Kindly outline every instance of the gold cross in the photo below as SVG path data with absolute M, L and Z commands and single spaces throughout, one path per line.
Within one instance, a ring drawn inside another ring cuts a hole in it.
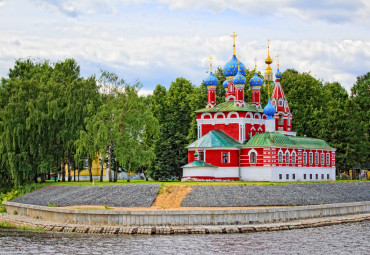
M 362 75 L 365 76 L 365 72 L 363 72 Z
M 210 58 L 210 72 L 212 72 L 212 59 L 214 58 L 210 57 L 209 60 Z
M 255 71 L 256 73 L 257 65 L 257 58 L 256 57 L 254 58 L 255 64 Z
M 276 55 L 277 61 L 277 67 L 279 70 L 279 54 Z
M 235 40 L 237 36 L 237 35 L 234 31 L 232 36 L 231 34 L 231 37 L 233 37 L 233 55 L 235 55 Z

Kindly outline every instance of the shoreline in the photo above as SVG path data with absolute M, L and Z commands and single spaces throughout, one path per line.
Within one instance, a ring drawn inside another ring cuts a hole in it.
M 78 233 L 95 234 L 106 234 L 131 235 L 135 234 L 156 235 L 194 234 L 216 234 L 239 233 L 244 233 L 268 231 L 290 230 L 297 229 L 327 226 L 346 223 L 350 223 L 366 221 L 370 220 L 370 213 L 365 213 L 363 214 L 359 214 L 339 216 L 304 219 L 284 222 L 241 225 L 212 225 L 192 226 L 188 225 L 180 226 L 128 226 L 130 227 L 107 225 L 100 225 L 102 226 L 61 223 L 52 222 L 16 215 L 0 214 L 0 222 L 6 222 L 12 226 L 19 227 L 23 227 L 34 228 L 36 231 L 42 229 L 45 231 Z

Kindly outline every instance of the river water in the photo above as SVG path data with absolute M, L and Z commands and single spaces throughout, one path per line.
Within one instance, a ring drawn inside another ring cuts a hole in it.
M 192 235 L 155 235 L 151 236 L 139 235 L 92 235 L 72 233 L 37 232 L 6 229 L 0 229 L 0 254 L 193 254 L 313 254 L 370 254 L 370 221 L 356 223 L 351 223 L 331 226 L 283 231 L 236 234 Z

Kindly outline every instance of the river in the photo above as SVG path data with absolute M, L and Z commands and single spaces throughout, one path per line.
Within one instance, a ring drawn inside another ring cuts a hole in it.
M 141 235 L 94 235 L 71 233 L 38 232 L 9 229 L 0 229 L 0 254 L 119 254 L 214 254 L 353 254 L 370 254 L 370 221 L 351 223 L 331 226 L 283 231 L 250 233 L 240 234 L 189 235 L 155 235 L 151 236 Z

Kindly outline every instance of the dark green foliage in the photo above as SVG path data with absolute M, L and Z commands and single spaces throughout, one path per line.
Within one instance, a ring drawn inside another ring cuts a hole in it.
M 187 149 L 185 148 L 188 144 L 187 138 L 192 120 L 192 110 L 190 106 L 190 99 L 194 89 L 194 86 L 187 80 L 183 78 L 177 78 L 175 82 L 172 82 L 167 93 L 164 88 L 158 84 L 153 93 L 151 108 L 155 117 L 159 120 L 160 130 L 159 136 L 155 143 L 156 160 L 152 166 L 147 172 L 152 178 L 157 179 L 181 178 L 182 171 L 181 166 L 187 163 Z
M 98 94 L 97 88 L 94 78 L 82 79 L 79 75 L 79 67 L 73 59 L 68 59 L 63 62 L 52 64 L 47 61 L 35 62 L 28 60 L 17 60 L 13 69 L 10 69 L 8 79 L 2 79 L 2 85 L 0 89 L 1 106 L 0 111 L 0 146 L 2 171 L 6 171 L 7 179 L 12 181 L 16 187 L 27 181 L 36 180 L 39 175 L 60 169 L 61 162 L 68 162 L 72 163 L 75 150 L 74 142 L 79 136 L 80 131 L 83 127 L 89 101 L 95 101 Z

